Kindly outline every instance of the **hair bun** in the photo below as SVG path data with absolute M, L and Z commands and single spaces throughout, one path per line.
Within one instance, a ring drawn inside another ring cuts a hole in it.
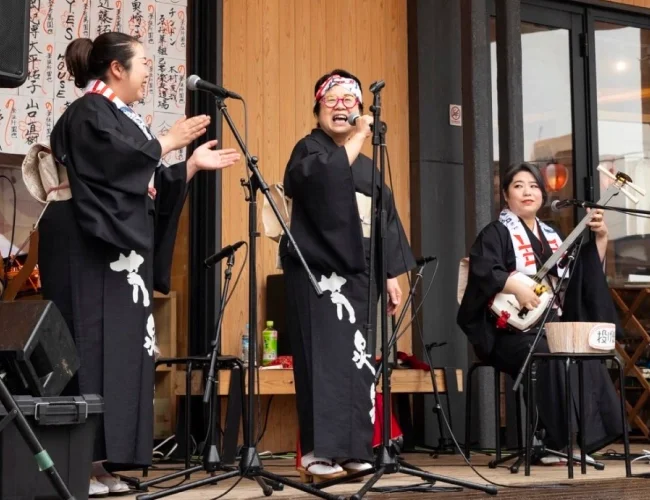
M 91 78 L 89 72 L 90 58 L 93 47 L 93 41 L 88 38 L 80 38 L 71 42 L 66 49 L 65 54 L 65 61 L 69 72 L 74 78 L 75 86 L 83 89 Z

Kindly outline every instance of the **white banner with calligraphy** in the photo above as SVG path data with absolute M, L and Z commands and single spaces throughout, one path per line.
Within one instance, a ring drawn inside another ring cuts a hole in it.
M 90 0 L 56 0 L 54 4 L 54 34 L 56 42 L 68 43 L 77 38 L 90 38 Z
M 145 47 L 151 72 L 143 101 L 133 104 L 134 110 L 139 113 L 155 134 L 163 133 L 176 119 L 186 113 L 187 0 L 29 0 L 30 6 L 28 80 L 18 89 L 0 89 L 0 153 L 24 154 L 31 144 L 48 138 L 54 124 L 72 102 L 83 94 L 76 86 L 65 64 L 65 50 L 71 41 L 78 38 L 95 38 L 98 34 L 110 31 L 121 31 L 140 39 Z M 185 157 L 184 151 L 176 155 L 168 155 L 167 161 L 173 163 Z
M 123 0 L 91 0 L 90 17 L 90 24 L 91 34 L 93 39 L 99 35 L 104 33 L 116 31 L 124 31 L 123 13 Z

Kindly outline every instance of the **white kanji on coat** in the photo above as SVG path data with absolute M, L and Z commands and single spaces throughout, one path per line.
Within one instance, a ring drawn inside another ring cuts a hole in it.
M 374 382 L 373 382 L 370 387 L 370 396 L 372 408 L 369 412 L 370 418 L 373 425 L 375 423 L 376 407 L 376 390 Z
M 155 323 L 153 315 L 154 314 L 150 314 L 147 320 L 145 341 L 144 346 L 145 350 L 147 350 L 148 354 L 152 357 L 159 352 L 156 344 L 155 327 Z
M 320 288 L 324 291 L 329 291 L 331 294 L 330 299 L 337 307 L 337 316 L 339 320 L 343 320 L 343 313 L 342 309 L 344 306 L 348 313 L 350 323 L 354 324 L 356 321 L 355 311 L 349 301 L 341 292 L 342 287 L 347 281 L 345 278 L 338 276 L 334 271 L 329 278 L 328 278 L 323 275 L 319 283 Z
M 354 341 L 355 349 L 352 360 L 355 362 L 357 368 L 361 369 L 364 365 L 368 367 L 374 376 L 375 374 L 375 369 L 369 361 L 369 358 L 371 358 L 371 354 L 366 354 L 366 341 L 364 337 L 358 329 L 355 333 Z
M 142 291 L 143 301 L 143 305 L 147 308 L 150 304 L 150 300 L 149 293 L 142 278 L 137 272 L 140 267 L 144 262 L 144 258 L 136 252 L 132 250 L 128 257 L 121 253 L 118 260 L 110 263 L 110 267 L 113 271 L 120 272 L 127 271 L 127 283 L 133 286 L 133 302 L 138 304 L 139 290 Z

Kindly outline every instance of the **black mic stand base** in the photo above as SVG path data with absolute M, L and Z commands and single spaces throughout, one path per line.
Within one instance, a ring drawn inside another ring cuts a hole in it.
M 398 456 L 394 447 L 390 446 L 378 450 L 376 461 L 372 468 L 354 474 L 350 474 L 344 477 L 319 483 L 313 487 L 318 489 L 325 488 L 346 482 L 350 482 L 373 474 L 358 492 L 350 496 L 350 500 L 361 500 L 383 476 L 393 474 L 404 474 L 422 479 L 432 484 L 436 484 L 438 481 L 459 487 L 473 489 L 487 493 L 492 495 L 496 495 L 498 491 L 496 487 L 489 485 L 482 485 L 463 480 L 441 475 L 431 473 L 423 470 L 407 462 Z M 436 491 L 428 489 L 428 493 Z

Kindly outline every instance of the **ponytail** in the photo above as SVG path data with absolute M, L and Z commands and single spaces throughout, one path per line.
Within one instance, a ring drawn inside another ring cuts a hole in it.
M 69 72 L 74 78 L 75 86 L 79 88 L 85 88 L 91 78 L 89 71 L 90 56 L 93 48 L 93 42 L 88 38 L 81 38 L 75 40 L 68 45 L 65 52 L 65 62 Z

